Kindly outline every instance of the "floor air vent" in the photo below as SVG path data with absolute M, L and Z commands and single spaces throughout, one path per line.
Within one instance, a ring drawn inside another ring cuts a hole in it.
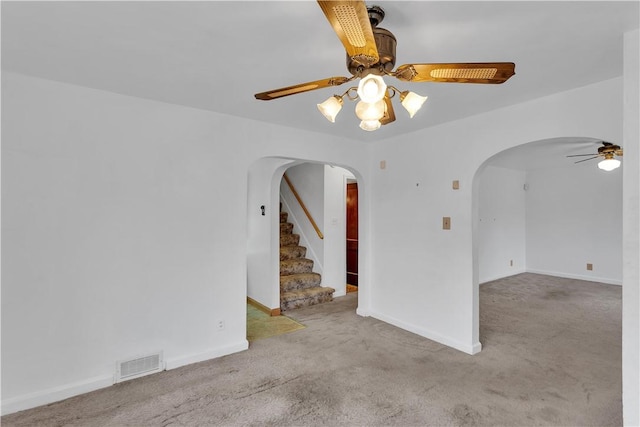
M 129 360 L 119 361 L 116 364 L 116 374 L 115 383 L 135 378 L 157 372 L 162 371 L 164 367 L 162 352 L 130 359 Z

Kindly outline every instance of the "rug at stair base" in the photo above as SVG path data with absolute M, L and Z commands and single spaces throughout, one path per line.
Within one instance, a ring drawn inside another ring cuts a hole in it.
M 247 306 L 247 341 L 254 341 L 258 339 L 271 337 L 300 330 L 307 327 L 286 316 L 272 316 L 249 304 Z

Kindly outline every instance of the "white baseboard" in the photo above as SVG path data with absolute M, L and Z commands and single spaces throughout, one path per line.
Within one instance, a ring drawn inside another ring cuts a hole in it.
M 165 360 L 167 370 L 174 369 L 183 366 L 208 360 L 227 355 L 242 351 L 247 350 L 249 346 L 246 339 L 233 344 L 220 347 L 203 352 L 186 356 L 168 359 Z
M 479 283 L 480 283 L 481 286 L 482 284 L 512 276 L 523 273 L 528 272 L 524 269 L 517 269 L 517 270 L 509 272 L 508 274 L 499 275 L 481 279 Z
M 389 316 L 375 312 L 370 313 L 370 316 L 408 331 L 424 337 L 455 349 L 471 355 L 476 354 L 481 351 L 481 343 L 477 342 L 470 345 L 428 330 L 399 320 Z
M 356 314 L 362 317 L 368 317 L 372 314 L 367 310 L 363 309 L 359 307 L 356 310 Z
M 93 391 L 113 385 L 114 381 L 113 375 L 104 375 L 73 383 L 63 385 L 45 390 L 27 394 L 3 400 L 1 406 L 1 414 L 4 415 L 48 404 L 75 396 Z
M 333 295 L 335 297 L 341 297 L 347 295 L 346 290 L 339 290 L 341 291 L 336 290 Z
M 0 413 L 4 415 L 59 401 L 75 396 L 93 391 L 110 386 L 114 384 L 114 375 L 107 375 L 90 378 L 85 380 L 11 398 L 2 400 L 1 405 Z M 227 355 L 248 349 L 248 340 L 243 340 L 237 343 L 220 347 L 201 353 L 164 360 L 166 369 L 174 369 L 182 366 L 207 360 Z
M 530 273 L 546 275 L 564 278 L 574 279 L 595 282 L 622 286 L 622 280 L 617 280 L 606 278 L 590 276 L 574 274 L 558 272 L 532 269 L 527 269 L 526 272 Z

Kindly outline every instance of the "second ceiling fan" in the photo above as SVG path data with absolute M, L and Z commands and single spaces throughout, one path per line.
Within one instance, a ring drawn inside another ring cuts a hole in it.
M 501 84 L 515 74 L 515 64 L 511 62 L 469 63 L 425 63 L 401 65 L 394 70 L 396 55 L 396 38 L 391 32 L 377 26 L 385 17 L 383 9 L 377 6 L 367 7 L 364 1 L 317 1 L 345 48 L 347 56 L 347 67 L 352 77 L 333 77 L 285 87 L 255 94 L 255 98 L 261 100 L 271 100 L 291 95 L 343 84 L 358 78 L 362 79 L 357 87 L 352 87 L 341 95 L 335 95 L 317 106 L 327 119 L 333 122 L 342 105 L 344 96 L 351 100 L 361 99 L 356 108 L 356 114 L 362 121 L 360 127 L 366 130 L 376 130 L 382 125 L 393 122 L 395 118 L 391 98 L 399 93 L 401 103 L 412 117 L 426 99 L 412 92 L 406 91 L 401 92 L 392 86 L 387 86 L 381 76 L 391 76 L 406 82 L 474 83 L 479 84 Z
M 589 158 L 577 161 L 574 163 L 580 163 L 599 158 L 603 158 L 598 164 L 599 168 L 606 171 L 611 171 L 619 167 L 622 162 L 614 157 L 623 157 L 623 149 L 618 145 L 605 141 L 601 141 L 602 146 L 598 147 L 597 153 L 569 155 L 565 157 L 589 157 Z

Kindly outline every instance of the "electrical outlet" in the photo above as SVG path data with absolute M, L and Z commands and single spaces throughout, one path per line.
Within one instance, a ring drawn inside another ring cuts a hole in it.
M 219 320 L 217 323 L 217 329 L 220 331 L 225 329 L 225 324 L 224 320 Z
M 456 190 L 457 190 L 461 187 L 459 187 L 459 182 L 458 180 L 454 180 L 452 184 L 452 188 Z
M 587 263 L 587 265 L 586 269 L 590 271 L 594 270 L 593 269 L 593 264 L 591 263 Z

